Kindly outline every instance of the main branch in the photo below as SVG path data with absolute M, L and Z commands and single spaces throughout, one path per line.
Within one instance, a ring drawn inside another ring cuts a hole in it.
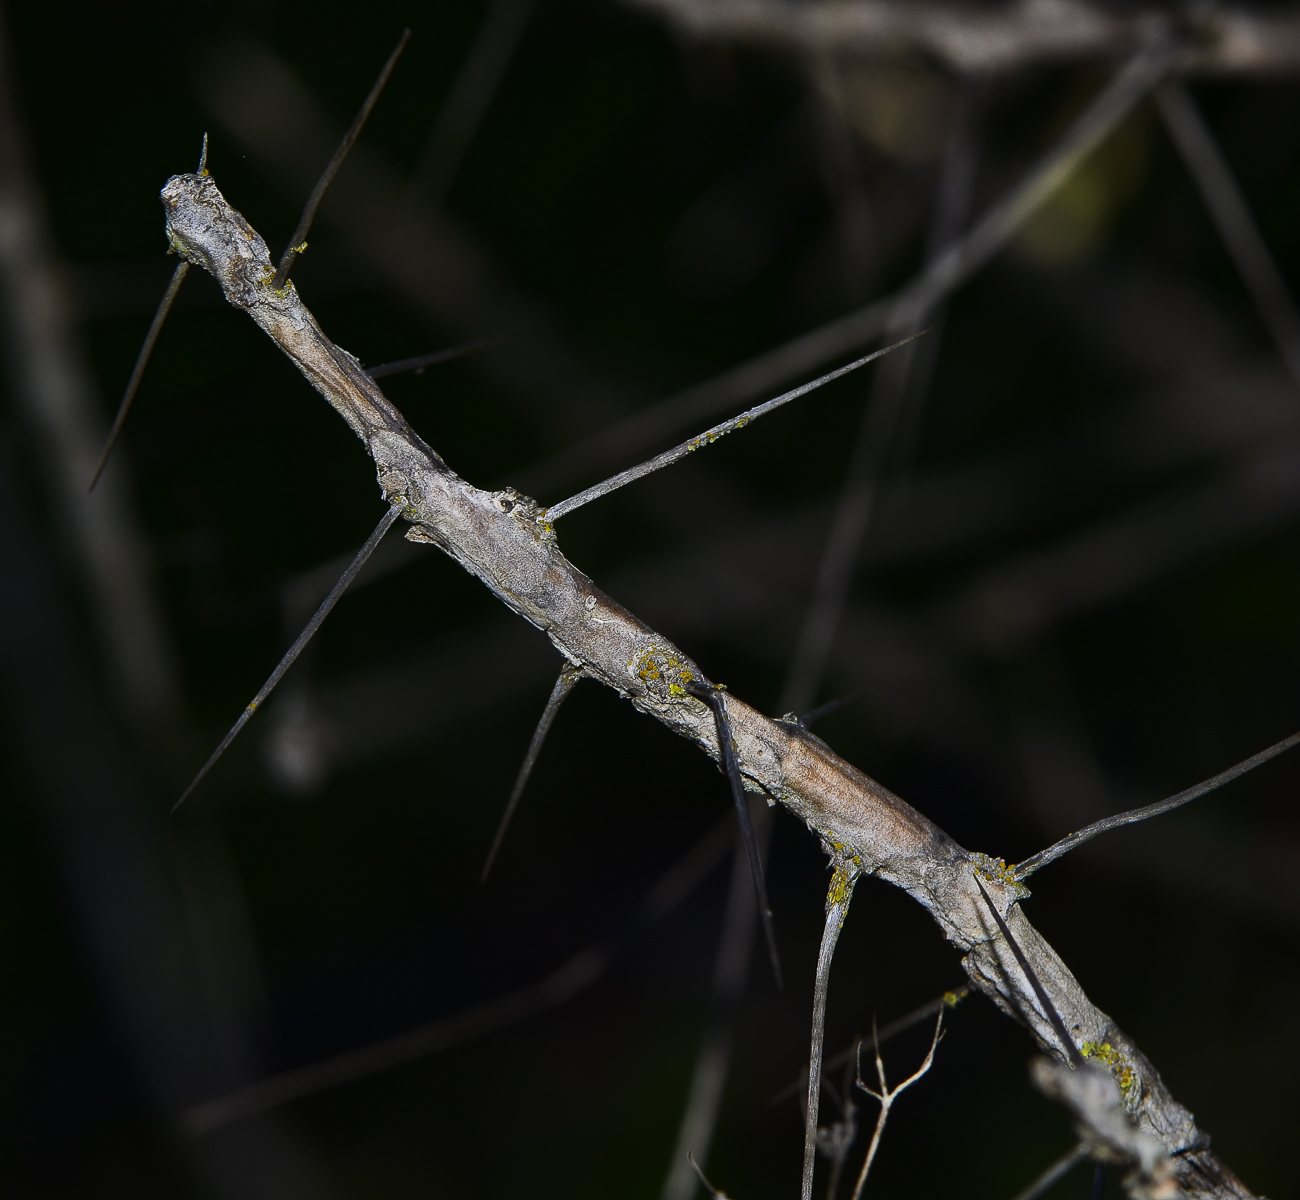
M 274 268 L 263 240 L 227 202 L 211 178 L 178 174 L 162 190 L 168 233 L 175 252 L 214 275 L 231 304 L 249 314 L 352 428 L 371 454 L 385 501 L 403 506 L 408 539 L 438 546 L 486 585 L 503 603 L 546 634 L 575 671 L 606 684 L 643 711 L 719 760 L 716 726 L 710 708 L 687 689 L 708 679 L 688 656 L 608 596 L 565 558 L 537 503 L 512 489 L 488 492 L 466 483 L 418 436 L 353 356 L 328 340 L 292 285 L 273 289 Z M 1023 1022 L 1046 1053 L 1062 1057 L 1060 1040 L 1026 976 L 985 909 L 975 878 L 980 876 L 1077 1045 L 1107 1045 L 1106 1061 L 1121 1083 L 1129 1115 L 1177 1157 L 1179 1181 L 1191 1196 L 1226 1198 L 1252 1195 L 1212 1153 L 1189 1112 L 1174 1100 L 1150 1063 L 1107 1015 L 1094 1007 L 1062 961 L 1031 925 L 1016 902 L 1028 896 L 1000 860 L 966 850 L 930 821 L 793 723 L 777 723 L 730 695 L 727 706 L 744 786 L 793 812 L 815 832 L 850 855 L 862 869 L 900 887 L 926 908 L 960 952 L 972 982 L 1010 1015 Z

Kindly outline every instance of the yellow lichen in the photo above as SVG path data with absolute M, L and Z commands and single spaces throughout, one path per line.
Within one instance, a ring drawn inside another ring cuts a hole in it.
M 1138 1082 L 1136 1073 L 1131 1065 L 1124 1057 L 1121 1052 L 1112 1047 L 1110 1043 L 1085 1041 L 1080 1047 L 1081 1054 L 1086 1058 L 1093 1059 L 1103 1064 L 1108 1068 L 1125 1096 Z

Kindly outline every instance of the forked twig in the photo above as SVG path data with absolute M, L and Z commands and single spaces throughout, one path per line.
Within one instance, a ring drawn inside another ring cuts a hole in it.
M 1014 880 L 1020 881 L 1086 842 L 1103 833 L 1169 812 L 1219 788 L 1300 744 L 1300 731 L 1218 774 L 1166 799 L 1102 819 L 1068 835 L 1056 843 L 1012 868 L 1010 874 Z
M 1085 1061 L 1082 1054 L 1069 1034 L 1062 1019 L 1024 953 L 1012 934 L 1008 925 L 989 896 L 980 877 L 975 873 L 975 882 L 999 930 L 1007 942 L 1034 992 L 1071 1063 L 1076 1068 L 1082 1066 Z
M 873 1041 L 880 1091 L 876 1092 L 867 1086 L 860 1076 L 860 1047 L 856 1083 L 858 1087 L 880 1103 L 880 1111 L 867 1154 L 852 1195 L 852 1200 L 860 1200 L 877 1153 L 892 1105 L 900 1094 L 925 1075 L 932 1066 L 936 1050 L 942 1036 L 943 1008 L 937 1016 L 933 1039 L 927 1055 L 918 1069 L 909 1077 L 892 1090 L 888 1086 L 873 1023 Z
M 454 360 L 479 350 L 498 343 L 504 339 L 501 335 L 483 338 L 439 351 L 380 364 L 367 369 L 365 373 L 373 380 L 408 372 L 421 373 L 429 367 Z
M 727 713 L 723 690 L 713 685 L 692 680 L 685 683 L 685 691 L 708 705 L 713 713 L 723 768 L 729 781 L 746 850 L 773 971 L 778 988 L 784 987 L 773 925 L 773 916 L 766 892 L 762 855 L 757 841 L 735 752 L 732 729 Z
M 962 985 L 894 1020 L 874 1034 L 877 1046 L 882 1046 L 901 1033 L 934 1016 L 943 1008 L 953 1009 L 973 992 L 970 985 Z M 857 1048 L 857 1042 L 823 1061 L 823 1072 L 853 1061 Z M 806 1086 L 802 1076 L 769 1098 L 768 1105 L 772 1106 L 796 1095 Z
M 270 676 L 170 810 L 175 813 L 214 766 L 242 729 L 280 681 L 309 642 L 392 525 L 403 512 L 404 504 L 400 502 L 392 505 L 320 606 L 297 639 L 283 657 Z
M 834 869 L 826 900 L 826 914 L 816 971 L 812 1015 L 807 1102 L 805 1114 L 805 1137 L 801 1200 L 812 1200 L 817 1142 L 820 1095 L 823 1084 L 822 1080 L 825 1013 L 832 960 L 861 869 L 851 856 L 836 852 Z
M 1085 1148 L 1080 1144 L 1049 1166 L 1024 1189 L 1015 1195 L 1014 1200 L 1035 1200 L 1063 1177 L 1088 1155 Z
M 617 474 L 545 510 L 540 519 L 552 524 L 565 515 L 628 484 L 679 461 L 698 449 L 711 444 L 730 433 L 743 428 L 752 421 L 893 351 L 922 335 L 922 330 L 763 403 L 708 429 L 695 437 L 638 465 Z
M 567 664 L 560 672 L 535 730 L 489 850 L 481 874 L 481 881 L 485 883 L 548 733 L 561 706 L 581 677 L 581 671 Z
M 306 248 L 306 238 L 323 197 L 361 132 L 411 35 L 411 30 L 407 27 L 403 32 L 343 139 L 308 197 L 298 224 L 278 265 L 271 286 L 278 291 L 284 288 L 296 259 Z

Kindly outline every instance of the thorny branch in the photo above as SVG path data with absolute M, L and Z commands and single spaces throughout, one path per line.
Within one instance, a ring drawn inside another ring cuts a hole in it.
M 171 244 L 181 256 L 214 274 L 231 305 L 243 310 L 269 335 L 362 440 L 375 463 L 381 489 L 389 505 L 402 504 L 410 539 L 438 546 L 484 583 L 505 605 L 544 632 L 572 667 L 612 688 L 636 707 L 718 759 L 720 749 L 709 705 L 688 694 L 684 684 L 708 678 L 688 656 L 613 600 L 565 558 L 535 502 L 512 489 L 487 492 L 464 481 L 419 437 L 353 357 L 328 339 L 291 285 L 279 292 L 270 286 L 274 271 L 265 243 L 208 178 L 181 174 L 169 180 L 162 192 Z M 1009 1014 L 1023 1020 L 1044 1051 L 1060 1054 L 1060 1044 L 989 925 L 976 882 L 979 873 L 1076 1042 L 1106 1043 L 1122 1076 L 1124 1101 L 1131 1118 L 1173 1154 L 1175 1176 L 1190 1196 L 1246 1197 L 1251 1194 L 1210 1151 L 1191 1114 L 1172 1097 L 1152 1065 L 1111 1019 L 1092 1004 L 1065 965 L 1031 925 L 1016 902 L 1029 894 L 1011 879 L 1003 861 L 964 849 L 928 819 L 804 732 L 769 719 L 733 696 L 727 704 L 740 769 L 747 788 L 787 808 L 826 840 L 843 844 L 865 870 L 903 889 L 926 908 L 959 951 L 972 982 Z

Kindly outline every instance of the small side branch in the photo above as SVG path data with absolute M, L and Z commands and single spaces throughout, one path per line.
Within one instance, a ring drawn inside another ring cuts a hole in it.
M 732 730 L 722 689 L 713 685 L 690 681 L 685 684 L 686 691 L 709 706 L 714 716 L 721 760 L 730 784 L 762 919 L 772 967 L 778 988 L 783 987 L 782 974 L 773 925 L 773 916 L 766 892 L 762 856 L 755 833 L 736 756 Z
M 918 1069 L 909 1077 L 892 1090 L 888 1087 L 882 1059 L 879 1050 L 879 1040 L 873 1032 L 873 1041 L 880 1091 L 876 1092 L 867 1086 L 861 1078 L 859 1063 L 856 1081 L 858 1087 L 879 1102 L 880 1110 L 868 1152 L 854 1189 L 852 1200 L 860 1200 L 881 1141 L 890 1110 L 900 1094 L 924 1076 L 932 1066 L 936 1050 L 942 1036 L 943 1008 L 937 1017 L 933 1039 L 927 1055 Z
M 174 814 L 215 765 L 239 733 L 277 685 L 309 642 L 392 525 L 403 512 L 404 501 L 392 505 L 318 609 L 262 687 L 171 809 Z
M 567 665 L 560 672 L 534 733 L 485 861 L 480 881 L 485 883 L 549 731 L 560 708 L 582 675 L 581 671 Z
M 1012 868 L 1010 874 L 1014 880 L 1020 881 L 1102 833 L 1169 812 L 1219 788 L 1300 744 L 1300 731 L 1224 771 L 1184 791 L 1155 803 L 1102 819 L 1079 830 Z
M 835 866 L 826 900 L 826 918 L 819 952 L 814 989 L 807 1100 L 805 1119 L 805 1138 L 801 1200 L 812 1200 L 817 1142 L 819 1107 L 822 1080 L 825 1012 L 832 960 L 861 868 L 850 856 L 840 854 L 836 856 Z
M 411 35 L 410 29 L 406 27 L 339 146 L 309 195 L 299 222 L 277 267 L 271 286 L 277 291 L 284 288 L 296 259 L 306 248 L 306 239 L 322 199 L 360 134 Z

